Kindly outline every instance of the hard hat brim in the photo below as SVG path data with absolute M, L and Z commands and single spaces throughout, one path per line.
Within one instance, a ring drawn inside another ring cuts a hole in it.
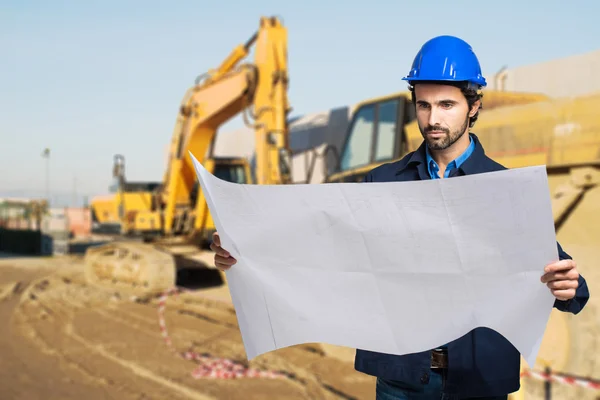
M 432 78 L 424 77 L 403 77 L 402 80 L 407 81 L 411 84 L 414 82 L 421 82 L 425 81 L 430 82 L 456 82 L 454 83 L 466 82 L 477 85 L 484 88 L 487 84 L 484 78 L 463 79 L 459 79 L 447 78 L 447 79 L 436 77 L 430 77 Z

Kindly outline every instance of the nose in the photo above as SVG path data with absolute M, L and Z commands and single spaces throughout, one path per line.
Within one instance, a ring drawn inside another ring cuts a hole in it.
M 440 122 L 439 114 L 437 111 L 436 107 L 431 107 L 429 111 L 429 125 L 432 126 L 441 125 L 441 120 Z

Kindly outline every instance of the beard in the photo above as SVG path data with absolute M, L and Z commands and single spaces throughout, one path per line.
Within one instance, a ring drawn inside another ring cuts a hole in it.
M 467 128 L 469 121 L 469 116 L 467 115 L 464 122 L 460 128 L 451 132 L 448 128 L 438 126 L 434 126 L 428 125 L 424 128 L 419 125 L 421 133 L 429 148 L 433 150 L 443 150 L 448 148 L 461 138 L 467 130 Z M 440 138 L 433 138 L 427 135 L 427 133 L 433 131 L 440 131 L 446 134 Z

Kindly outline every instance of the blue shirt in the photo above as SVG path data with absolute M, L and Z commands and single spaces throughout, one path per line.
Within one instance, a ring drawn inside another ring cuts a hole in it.
M 475 144 L 472 137 L 470 137 L 470 144 L 466 150 L 458 157 L 454 160 L 448 164 L 444 174 L 444 178 L 448 178 L 453 170 L 460 167 L 471 155 L 475 148 Z M 439 166 L 432 157 L 429 150 L 429 147 L 425 145 L 426 158 L 428 170 L 428 172 L 432 179 L 440 179 L 439 174 Z M 447 344 L 439 346 L 445 350 L 447 348 Z
M 458 168 L 470 157 L 473 152 L 475 148 L 475 144 L 472 137 L 470 137 L 470 144 L 468 148 L 457 158 L 448 164 L 444 174 L 444 178 L 448 178 L 452 170 Z M 432 179 L 440 179 L 438 174 L 439 170 L 439 165 L 432 159 L 428 146 L 425 146 L 428 171 Z

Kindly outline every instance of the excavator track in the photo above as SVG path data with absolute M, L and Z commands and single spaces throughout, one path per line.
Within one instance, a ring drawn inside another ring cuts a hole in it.
M 137 295 L 151 295 L 161 293 L 173 287 L 176 282 L 176 264 L 172 255 L 150 244 L 124 241 L 116 241 L 104 245 L 88 249 L 85 255 L 84 273 L 88 284 L 101 288 L 110 289 L 124 289 Z

